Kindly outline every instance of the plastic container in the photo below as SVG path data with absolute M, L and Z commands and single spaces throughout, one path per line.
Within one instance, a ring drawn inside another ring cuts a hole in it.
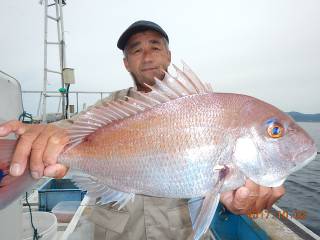
M 62 201 L 82 201 L 86 193 L 86 191 L 84 191 L 75 186 L 71 179 L 50 179 L 49 181 L 45 183 L 38 189 L 39 205 L 39 211 L 51 211 L 53 207 Z
M 79 201 L 61 201 L 63 202 L 59 202 L 54 208 L 53 206 L 52 212 L 57 218 L 58 222 L 62 223 L 66 223 L 70 222 L 72 218 L 77 210 L 81 202 Z
M 45 212 L 32 212 L 32 215 L 33 223 L 38 232 L 38 235 L 41 236 L 40 240 L 56 240 L 57 238 L 57 219 L 55 215 L 51 213 Z M 34 231 L 33 230 L 30 219 L 30 212 L 25 212 L 27 213 L 23 213 L 22 224 L 22 239 L 25 240 L 32 240 Z

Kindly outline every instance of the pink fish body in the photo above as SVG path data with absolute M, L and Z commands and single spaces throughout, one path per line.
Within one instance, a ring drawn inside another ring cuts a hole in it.
M 269 187 L 280 186 L 288 175 L 313 160 L 316 154 L 315 144 L 308 134 L 288 116 L 273 106 L 255 98 L 243 95 L 226 93 L 214 93 L 208 85 L 201 82 L 186 65 L 183 71 L 177 70 L 177 78 L 173 78 L 168 73 L 163 81 L 157 80 L 150 93 L 134 92 L 133 96 L 125 100 L 115 101 L 98 107 L 94 107 L 79 117 L 69 130 L 71 140 L 66 152 L 59 156 L 59 162 L 94 176 L 87 179 L 83 177 L 73 179 L 81 186 L 88 190 L 89 195 L 96 197 L 101 196 L 101 203 L 117 202 L 122 208 L 136 193 L 159 197 L 180 198 L 203 198 L 203 206 L 194 213 L 190 211 L 195 231 L 194 239 L 199 239 L 208 228 L 218 203 L 220 193 L 227 190 L 235 189 L 243 184 L 246 178 L 250 178 L 258 184 Z

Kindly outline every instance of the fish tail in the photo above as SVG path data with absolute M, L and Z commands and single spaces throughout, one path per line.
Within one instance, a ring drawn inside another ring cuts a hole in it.
M 29 169 L 27 167 L 23 175 L 16 177 L 10 175 L 10 163 L 16 146 L 17 140 L 0 139 L 0 209 L 3 209 L 24 193 L 28 188 L 32 186 L 35 181 L 30 175 Z

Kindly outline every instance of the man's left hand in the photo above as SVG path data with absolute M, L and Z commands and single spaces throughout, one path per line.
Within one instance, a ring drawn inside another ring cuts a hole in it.
M 221 194 L 220 200 L 226 208 L 230 211 L 235 214 L 243 214 L 258 213 L 265 209 L 270 209 L 275 202 L 285 194 L 285 189 L 283 186 L 277 187 L 266 187 L 258 185 L 251 180 L 247 180 L 245 185 L 233 191 L 226 192 Z

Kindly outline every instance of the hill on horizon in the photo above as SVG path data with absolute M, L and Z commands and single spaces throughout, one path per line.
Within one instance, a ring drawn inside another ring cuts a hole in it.
M 306 114 L 298 112 L 292 111 L 290 112 L 285 112 L 289 115 L 296 121 L 299 122 L 320 122 L 320 113 L 314 114 Z

